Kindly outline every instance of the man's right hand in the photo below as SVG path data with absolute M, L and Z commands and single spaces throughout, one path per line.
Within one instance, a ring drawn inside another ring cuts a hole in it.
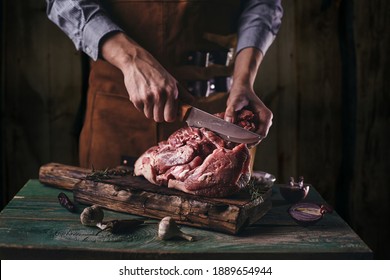
M 144 113 L 147 118 L 153 119 L 157 122 L 173 122 L 178 115 L 178 101 L 179 97 L 178 84 L 175 78 L 169 73 L 164 68 L 152 55 L 123 33 L 115 33 L 105 38 L 101 45 L 101 53 L 104 59 L 120 69 L 124 76 L 124 81 L 130 100 L 138 110 Z M 189 93 L 181 92 L 181 96 Z

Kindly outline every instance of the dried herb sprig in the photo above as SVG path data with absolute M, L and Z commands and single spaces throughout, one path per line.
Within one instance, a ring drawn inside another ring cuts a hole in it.
M 103 170 L 95 170 L 93 166 L 92 168 L 92 172 L 85 177 L 87 180 L 91 180 L 96 182 L 100 182 L 104 180 L 111 179 L 116 176 L 124 176 L 128 175 L 133 174 L 133 171 L 129 169 L 120 168 L 115 169 L 111 169 L 107 168 Z
M 254 200 L 260 198 L 264 193 L 264 186 L 265 188 L 267 184 L 258 180 L 257 178 L 252 177 L 246 186 L 246 189 L 251 197 L 251 200 Z

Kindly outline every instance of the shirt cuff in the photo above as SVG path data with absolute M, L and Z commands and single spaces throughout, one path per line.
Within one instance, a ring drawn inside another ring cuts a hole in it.
M 85 26 L 83 30 L 82 46 L 82 50 L 94 60 L 96 61 L 99 56 L 99 45 L 102 38 L 106 35 L 112 32 L 119 31 L 123 30 L 114 23 L 103 13 L 97 13 L 91 18 Z
M 250 47 L 254 47 L 260 49 L 263 55 L 263 57 L 274 40 L 276 36 L 269 30 L 267 26 L 263 25 L 263 28 L 259 29 L 258 27 L 250 27 L 241 32 L 246 34 L 243 36 L 238 35 L 238 40 L 236 52 L 238 54 L 242 49 Z

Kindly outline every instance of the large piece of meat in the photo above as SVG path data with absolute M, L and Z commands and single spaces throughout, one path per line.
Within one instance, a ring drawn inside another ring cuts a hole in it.
M 241 189 L 245 187 L 250 178 L 249 166 L 250 158 L 248 148 L 243 144 L 236 144 L 225 141 L 213 132 L 204 128 L 185 127 L 180 129 L 172 134 L 168 139 L 149 149 L 136 161 L 134 171 L 137 176 L 143 175 L 149 181 L 157 185 L 173 188 L 192 194 L 211 197 L 225 197 L 236 193 Z M 248 114 L 245 112 L 245 118 L 248 119 Z M 252 128 L 248 121 L 246 124 Z M 237 121 L 242 121 L 239 116 Z

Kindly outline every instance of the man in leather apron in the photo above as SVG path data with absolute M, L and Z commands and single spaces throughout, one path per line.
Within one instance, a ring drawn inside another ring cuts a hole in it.
M 120 28 L 104 35 L 99 41 L 99 59 L 91 62 L 91 68 L 84 125 L 80 137 L 80 165 L 86 167 L 94 166 L 99 169 L 116 166 L 125 160 L 136 158 L 149 148 L 167 137 L 182 125 L 177 119 L 180 112 L 180 104 L 191 103 L 211 113 L 226 111 L 226 120 L 233 121 L 235 111 L 248 107 L 260 116 L 261 124 L 258 132 L 265 137 L 272 122 L 272 113 L 253 92 L 253 83 L 263 56 L 262 51 L 254 47 L 244 48 L 234 57 L 234 65 L 228 58 L 237 43 L 235 33 L 242 8 L 238 0 L 194 0 L 190 1 L 176 0 L 155 1 L 151 0 L 105 0 L 98 3 Z M 193 85 L 203 85 L 222 78 L 227 88 L 212 92 L 209 86 L 206 90 L 192 89 L 192 97 L 184 88 L 190 89 Z M 48 17 L 61 26 L 58 20 L 63 3 L 48 0 Z M 210 56 L 216 58 L 222 54 L 226 60 L 222 63 L 210 61 Z M 229 77 L 233 75 L 233 82 L 230 89 Z M 194 59 L 202 61 L 194 64 Z M 279 22 L 281 15 L 281 7 L 279 11 Z M 87 55 L 90 50 L 85 47 Z

